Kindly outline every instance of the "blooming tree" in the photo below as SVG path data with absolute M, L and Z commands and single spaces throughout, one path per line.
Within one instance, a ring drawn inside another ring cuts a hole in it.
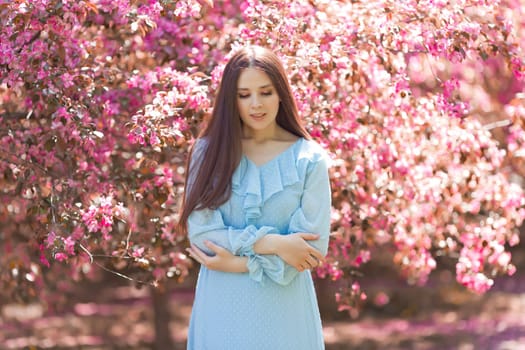
M 508 247 L 519 243 L 518 229 L 525 218 L 525 198 L 519 181 L 525 174 L 525 106 L 523 93 L 525 68 L 523 56 L 525 6 L 523 1 L 507 0 L 489 2 L 477 0 L 437 1 L 253 1 L 112 1 L 21 0 L 0 4 L 0 69 L 0 166 L 1 172 L 0 290 L 11 298 L 28 299 L 56 289 L 47 276 L 53 269 L 67 268 L 74 278 L 91 273 L 95 264 L 143 283 L 157 284 L 170 279 L 183 280 L 192 264 L 184 253 L 186 238 L 174 231 L 184 175 L 184 160 L 201 122 L 208 115 L 221 72 L 230 52 L 247 43 L 272 47 L 285 62 L 301 114 L 310 133 L 332 153 L 333 230 L 328 259 L 317 271 L 318 276 L 346 282 L 337 297 L 342 309 L 353 310 L 363 294 L 352 273 L 375 256 L 376 247 L 392 247 L 397 267 L 410 283 L 424 284 L 440 256 L 455 258 L 457 282 L 478 293 L 490 289 L 494 276 L 515 273 Z

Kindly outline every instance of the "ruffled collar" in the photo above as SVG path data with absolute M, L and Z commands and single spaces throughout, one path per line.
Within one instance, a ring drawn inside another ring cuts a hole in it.
M 299 146 L 303 143 L 304 139 L 300 137 L 295 143 L 269 161 L 259 166 L 252 162 L 244 154 L 241 158 L 240 163 L 233 175 L 232 180 L 232 191 L 244 198 L 243 206 L 245 214 L 245 219 L 247 224 L 253 224 L 261 215 L 261 209 L 265 202 L 269 200 L 272 196 L 299 181 L 296 163 Z

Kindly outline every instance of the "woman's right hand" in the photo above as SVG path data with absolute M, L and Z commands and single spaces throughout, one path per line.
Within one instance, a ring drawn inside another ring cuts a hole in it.
M 292 233 L 294 234 L 282 235 L 277 235 L 278 242 L 275 246 L 275 254 L 277 255 L 287 263 L 296 269 L 301 272 L 307 269 L 311 269 L 318 266 L 319 262 L 324 260 L 323 254 L 309 244 L 308 245 L 307 241 L 319 239 L 320 235 L 311 233 Z

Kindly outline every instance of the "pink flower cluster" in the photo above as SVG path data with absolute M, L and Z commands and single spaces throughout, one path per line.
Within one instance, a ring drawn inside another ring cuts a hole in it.
M 105 241 L 111 239 L 111 233 L 115 217 L 122 217 L 126 211 L 122 203 L 113 204 L 114 199 L 112 195 L 108 196 L 100 196 L 94 199 L 93 202 L 88 209 L 81 211 L 83 223 L 86 225 L 88 232 L 93 233 L 101 233 Z
M 189 122 L 200 114 L 206 113 L 210 105 L 209 99 L 207 93 L 207 86 L 202 84 L 203 78 L 200 76 L 192 76 L 189 74 L 171 70 L 164 70 L 162 79 L 169 79 L 171 87 L 168 91 L 163 91 L 157 92 L 151 104 L 146 105 L 144 110 L 140 111 L 132 117 L 132 129 L 128 137 L 130 142 L 153 147 L 158 147 L 166 145 L 173 142 L 178 138 L 182 138 L 187 131 Z M 129 83 L 135 85 L 139 81 L 135 80 Z
M 346 311 L 353 318 L 357 318 L 359 315 L 361 306 L 367 299 L 366 295 L 361 289 L 361 285 L 357 282 L 353 282 L 350 287 L 340 292 L 336 292 L 335 297 L 336 302 L 339 304 L 338 311 Z
M 469 108 L 468 103 L 464 101 L 457 95 L 459 92 L 460 82 L 456 79 L 450 79 L 443 83 L 443 95 L 439 99 L 440 108 L 446 113 L 450 116 L 460 118 L 467 116 L 469 112 Z

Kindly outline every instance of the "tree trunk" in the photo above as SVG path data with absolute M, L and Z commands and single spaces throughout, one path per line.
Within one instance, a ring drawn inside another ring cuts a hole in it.
M 175 345 L 171 336 L 170 327 L 169 327 L 171 318 L 169 308 L 169 297 L 168 288 L 165 284 L 158 287 L 150 287 L 153 305 L 154 317 L 154 327 L 155 331 L 154 350 L 171 350 L 175 349 Z

